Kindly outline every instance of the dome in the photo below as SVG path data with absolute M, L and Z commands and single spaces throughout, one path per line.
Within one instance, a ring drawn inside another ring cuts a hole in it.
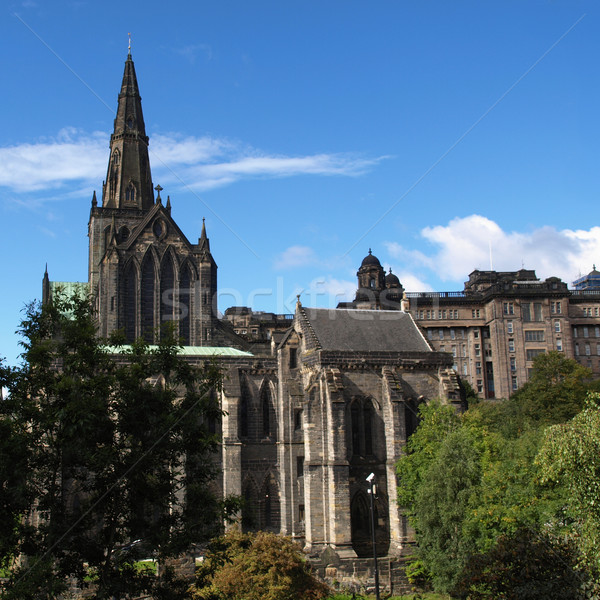
M 369 253 L 363 260 L 361 264 L 361 267 L 366 266 L 375 266 L 380 267 L 381 265 L 379 259 L 375 256 L 372 253 L 371 249 L 369 249 Z
M 392 271 L 390 267 L 389 273 L 386 275 L 385 280 L 385 284 L 387 288 L 392 288 L 401 287 L 401 285 L 398 277 L 394 274 L 393 275 Z

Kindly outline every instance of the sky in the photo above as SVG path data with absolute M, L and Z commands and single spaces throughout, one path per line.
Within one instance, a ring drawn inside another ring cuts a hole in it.
M 557 276 L 569 283 L 600 261 L 600 226 L 597 207 L 600 189 L 600 7 L 597 2 L 579 0 L 453 1 L 266 0 L 178 1 L 5 0 L 0 8 L 0 50 L 4 91 L 0 98 L 0 209 L 4 252 L 1 263 L 0 357 L 15 365 L 19 354 L 17 330 L 25 304 L 41 297 L 41 283 L 46 263 L 51 281 L 87 281 L 87 226 L 93 190 L 101 194 L 109 157 L 108 147 L 130 34 L 150 148 L 153 182 L 171 197 L 172 215 L 192 243 L 200 236 L 203 216 L 219 272 L 219 309 L 242 304 L 258 310 L 292 313 L 298 292 L 305 306 L 333 307 L 354 297 L 357 267 L 371 248 L 384 267 L 397 274 L 407 291 L 459 291 L 473 269 L 535 269 L 539 278 Z

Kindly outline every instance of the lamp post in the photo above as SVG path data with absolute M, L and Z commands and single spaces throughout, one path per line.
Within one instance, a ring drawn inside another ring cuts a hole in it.
M 368 492 L 370 495 L 371 528 L 372 543 L 374 563 L 375 589 L 376 595 L 376 600 L 380 600 L 379 589 L 379 579 L 377 555 L 376 543 L 375 526 L 374 494 L 375 490 L 374 482 L 375 476 L 372 472 L 366 479 L 370 486 Z

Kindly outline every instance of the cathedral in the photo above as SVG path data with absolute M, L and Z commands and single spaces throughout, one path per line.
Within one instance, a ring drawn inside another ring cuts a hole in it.
M 89 246 L 88 283 L 51 282 L 47 271 L 43 283 L 43 297 L 46 301 L 57 287 L 86 287 L 95 303 L 99 336 L 106 336 L 120 329 L 129 343 L 140 336 L 151 344 L 158 341 L 163 323 L 172 323 L 182 342 L 182 355 L 199 364 L 216 355 L 226 375 L 220 401 L 224 415 L 217 426 L 221 439 L 219 488 L 224 495 L 240 495 L 245 501 L 241 520 L 243 528 L 270 530 L 293 536 L 329 575 L 353 573 L 372 556 L 367 476 L 374 473 L 377 555 L 389 561 L 401 556 L 412 538 L 396 502 L 397 488 L 395 465 L 411 432 L 416 428 L 418 404 L 435 397 L 460 405 L 459 386 L 450 354 L 434 350 L 408 309 L 403 288 L 395 274 L 384 272 L 377 258 L 369 251 L 358 272 L 359 288 L 355 302 L 330 309 L 303 307 L 299 297 L 294 315 L 260 314 L 244 307 L 230 307 L 220 319 L 217 310 L 217 266 L 204 223 L 197 242 L 190 241 L 175 222 L 169 195 L 161 197 L 162 187 L 153 185 L 141 99 L 131 53 L 126 60 L 108 156 L 107 173 L 99 199 L 93 194 L 88 226 Z

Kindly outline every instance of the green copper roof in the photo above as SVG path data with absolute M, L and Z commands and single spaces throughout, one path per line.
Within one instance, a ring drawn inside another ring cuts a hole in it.
M 227 347 L 190 346 L 184 346 L 179 350 L 179 354 L 185 356 L 197 356 L 201 357 L 222 356 L 247 357 L 253 356 L 252 353 L 233 348 Z M 108 347 L 107 350 L 112 353 L 117 354 L 121 354 L 127 352 L 130 348 L 129 344 L 117 347 Z M 150 345 L 147 347 L 151 350 L 157 349 L 159 347 L 155 345 Z
M 71 297 L 75 295 L 81 297 L 85 297 L 89 292 L 89 284 L 86 282 L 68 282 L 50 281 L 50 289 L 51 293 L 55 292 L 59 290 L 64 293 L 66 297 Z

